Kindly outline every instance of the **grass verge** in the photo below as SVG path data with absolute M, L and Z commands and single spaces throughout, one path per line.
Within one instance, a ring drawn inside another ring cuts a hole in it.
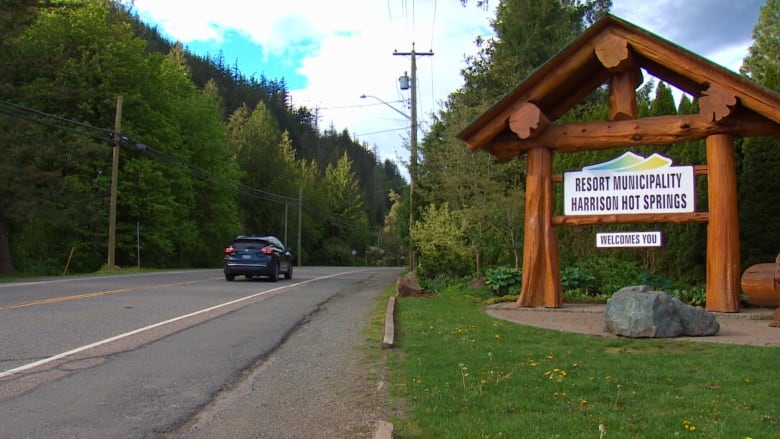
M 404 402 L 404 414 L 393 420 L 396 438 L 662 438 L 685 437 L 730 438 L 759 438 L 780 437 L 779 374 L 780 352 L 779 348 L 680 342 L 673 339 L 609 339 L 522 326 L 487 316 L 482 305 L 437 296 L 424 298 L 398 298 L 396 313 L 396 345 L 390 356 L 390 382 L 393 396 Z

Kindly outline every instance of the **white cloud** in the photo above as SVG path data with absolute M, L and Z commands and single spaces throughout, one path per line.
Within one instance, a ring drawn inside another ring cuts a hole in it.
M 238 65 L 249 74 L 270 70 L 250 63 L 257 61 L 268 63 L 273 54 L 291 58 L 280 63 L 298 68 L 284 76 L 303 75 L 308 83 L 299 90 L 288 81 L 294 105 L 319 109 L 321 129 L 333 125 L 338 132 L 345 128 L 371 146 L 379 145 L 380 158 L 397 157 L 407 160 L 409 152 L 402 148 L 408 132 L 408 121 L 391 109 L 371 99 L 359 99 L 364 93 L 389 102 L 397 109 L 408 112 L 407 106 L 398 99 L 409 99 L 409 93 L 398 90 L 398 77 L 411 69 L 410 57 L 393 55 L 394 50 L 409 52 L 414 41 L 417 53 L 434 50 L 435 56 L 418 56 L 418 116 L 423 127 L 447 96 L 462 85 L 461 71 L 465 56 L 476 53 L 475 37 L 491 35 L 489 20 L 494 17 L 494 11 L 482 11 L 471 3 L 464 9 L 457 0 L 419 0 L 412 2 L 401 0 L 288 0 L 279 2 L 236 0 L 134 0 L 134 5 L 144 19 L 158 24 L 163 32 L 185 43 L 196 41 L 223 41 L 224 32 L 233 31 L 253 41 L 263 49 L 264 59 L 238 59 Z M 655 0 L 614 0 L 613 14 L 727 67 L 737 70 L 751 42 L 751 31 L 757 19 L 761 0 Z M 489 3 L 494 9 L 500 0 Z

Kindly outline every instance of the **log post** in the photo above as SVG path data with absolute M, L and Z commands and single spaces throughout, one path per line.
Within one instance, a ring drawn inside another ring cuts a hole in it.
M 740 276 L 740 250 L 736 175 L 734 146 L 732 136 L 725 134 L 707 136 L 706 143 L 707 162 L 709 169 L 708 190 L 709 222 L 707 230 L 706 309 L 710 311 L 723 312 L 739 312 Z
M 614 74 L 610 79 L 610 94 L 609 98 L 610 110 L 610 120 L 629 120 L 637 118 L 637 102 L 636 95 L 637 79 L 641 85 L 642 75 L 638 68 L 635 70 L 629 70 Z
M 560 279 L 560 268 L 557 239 L 552 223 L 554 201 L 552 186 L 552 150 L 540 147 L 529 151 L 527 155 L 528 164 L 527 169 L 525 213 L 525 230 L 523 250 L 523 265 L 521 293 L 517 302 L 519 306 L 528 307 L 544 306 L 550 308 L 559 308 L 562 304 L 562 289 Z
M 613 34 L 609 34 L 595 46 L 595 54 L 601 64 L 611 72 L 610 85 L 610 120 L 625 120 L 636 119 L 637 115 L 636 89 L 643 82 L 640 68 L 632 55 L 629 43 L 626 39 Z

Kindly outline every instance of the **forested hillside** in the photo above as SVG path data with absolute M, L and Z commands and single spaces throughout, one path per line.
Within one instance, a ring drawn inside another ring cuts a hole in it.
M 460 131 L 611 9 L 611 0 L 461 0 L 461 7 L 496 7 L 492 38 L 474 40 L 479 52 L 465 61 L 462 87 L 452 92 L 422 138 L 415 187 L 414 215 L 410 215 L 404 194 L 407 187 L 394 163 L 379 162 L 369 146 L 356 143 L 348 131 L 321 130 L 311 109 L 291 106 L 284 78 L 246 77 L 218 54 L 210 58 L 194 57 L 107 0 L 62 1 L 8 0 L 0 3 L 0 185 L 0 271 L 60 273 L 73 250 L 72 271 L 92 271 L 105 264 L 112 148 L 117 96 L 122 96 L 118 214 L 117 263 L 124 266 L 136 264 L 136 239 L 140 230 L 143 265 L 163 267 L 214 266 L 220 262 L 222 246 L 237 233 L 274 233 L 293 245 L 301 239 L 304 264 L 351 264 L 353 248 L 368 263 L 401 263 L 410 245 L 418 256 L 416 269 L 422 278 L 473 276 L 501 266 L 520 267 L 523 249 L 525 160 L 514 160 L 498 166 L 487 153 L 472 153 L 456 137 Z M 627 229 L 627 225 L 557 228 L 564 286 L 594 292 L 641 281 L 660 286 L 703 284 L 706 269 L 706 224 L 648 224 L 630 228 L 662 231 L 663 248 L 612 249 L 594 248 L 595 232 Z M 737 149 L 742 265 L 773 261 L 780 250 L 780 179 L 777 138 L 737 139 Z M 766 87 L 780 91 L 780 0 L 767 0 L 754 30 L 754 42 L 741 73 Z M 637 92 L 640 116 L 697 112 L 697 101 L 687 95 L 675 101 L 672 88 L 649 77 Z M 608 97 L 604 86 L 561 120 L 607 120 Z M 680 165 L 706 163 L 701 141 L 667 147 L 637 149 L 638 153 L 662 152 Z M 573 170 L 616 157 L 623 151 L 611 150 L 554 156 L 554 172 Z M 706 177 L 697 178 L 697 211 L 707 211 Z
M 394 162 L 381 163 L 368 145 L 356 143 L 348 131 L 318 130 L 314 114 L 307 108 L 291 106 L 284 78 L 247 77 L 218 59 L 205 59 L 185 52 L 180 45 L 165 40 L 122 7 L 103 0 L 66 1 L 10 0 L 0 3 L 0 163 L 0 272 L 54 273 L 94 271 L 106 264 L 113 145 L 119 145 L 116 233 L 116 265 L 136 266 L 139 253 L 145 267 L 196 267 L 219 266 L 225 244 L 241 233 L 276 234 L 295 250 L 299 241 L 304 264 L 352 264 L 352 249 L 367 263 L 395 262 L 399 250 L 396 238 L 383 242 L 383 221 L 391 206 L 389 192 L 403 193 L 407 185 Z M 117 126 L 122 137 L 113 135 Z

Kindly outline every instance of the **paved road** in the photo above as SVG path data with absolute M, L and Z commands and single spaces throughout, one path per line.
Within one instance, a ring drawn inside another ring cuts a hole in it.
M 296 385 L 309 371 L 316 377 L 323 353 L 317 346 L 326 339 L 304 335 L 316 326 L 316 334 L 339 338 L 361 326 L 380 292 L 394 281 L 400 269 L 296 268 L 294 280 L 277 282 L 255 281 L 225 282 L 218 269 L 138 275 L 54 279 L 43 282 L 0 284 L 0 438 L 33 437 L 121 437 L 188 436 L 209 430 L 211 437 L 232 428 L 232 437 L 291 437 L 282 417 L 264 418 L 259 430 L 242 427 L 221 412 L 219 401 L 232 401 L 250 376 L 272 382 L 284 371 L 295 371 L 293 379 L 286 378 L 287 387 L 269 393 L 252 395 L 254 404 L 279 411 L 279 395 L 306 395 L 306 389 Z M 349 352 L 360 339 L 352 339 L 342 352 Z M 296 351 L 294 358 L 275 354 Z M 263 431 L 278 433 L 263 436 Z M 344 322 L 362 322 L 351 326 Z M 275 375 L 261 374 L 271 370 Z

